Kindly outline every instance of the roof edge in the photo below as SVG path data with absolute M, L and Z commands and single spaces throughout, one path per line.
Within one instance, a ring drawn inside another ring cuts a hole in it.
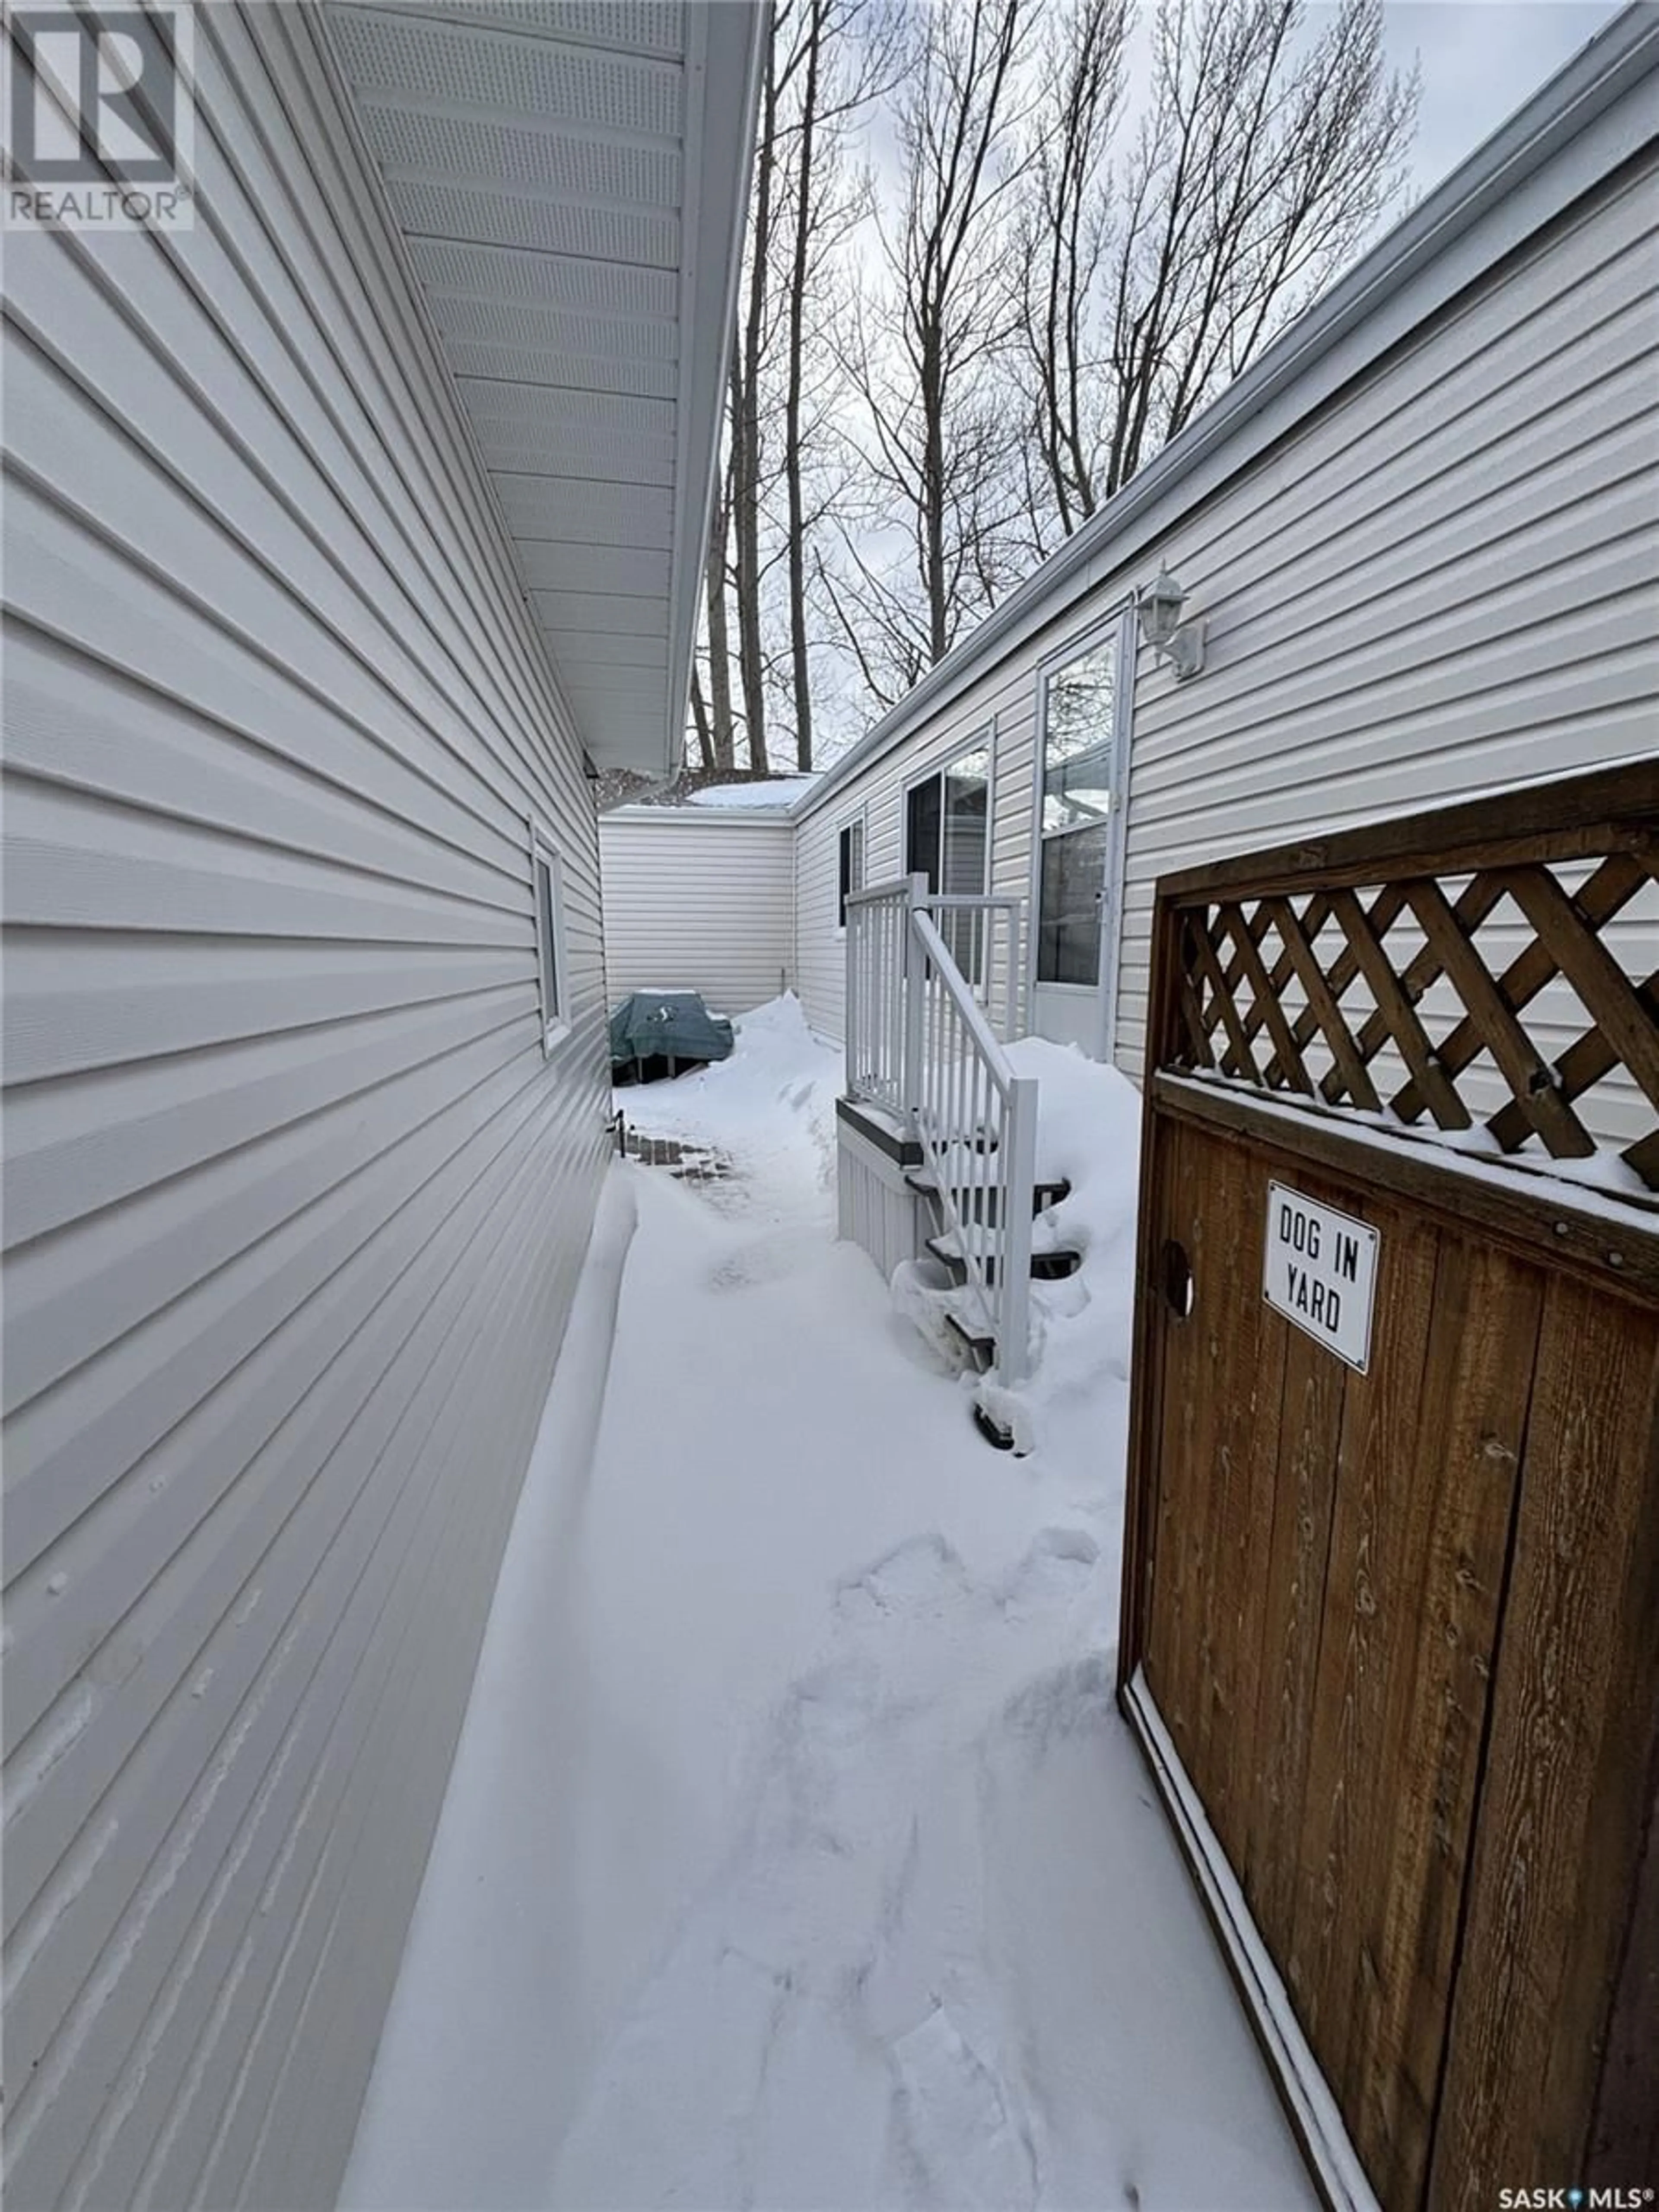
M 663 734 L 665 773 L 672 775 L 683 760 L 700 601 L 697 586 L 707 556 L 721 444 L 722 400 L 746 240 L 756 126 L 772 21 L 771 0 L 745 6 L 687 0 L 687 112 L 679 325 L 682 340 L 676 416 L 680 443 L 670 572 L 667 722 Z M 711 270 L 705 252 L 711 229 L 727 242 L 724 264 Z M 711 88 L 741 87 L 734 114 L 708 97 Z M 696 428 L 696 446 L 688 440 L 688 424 Z
M 782 828 L 793 830 L 799 801 L 774 807 L 718 807 L 710 805 L 630 804 L 607 809 L 596 817 L 601 826 L 619 820 L 635 823 L 740 824 L 758 829 Z

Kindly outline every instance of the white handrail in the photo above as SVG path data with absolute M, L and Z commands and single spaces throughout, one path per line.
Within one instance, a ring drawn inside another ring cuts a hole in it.
M 1036 1081 L 1015 1076 L 992 1012 L 998 1000 L 1004 1040 L 1023 1031 L 1024 900 L 1016 897 L 931 894 L 921 874 L 865 887 L 847 897 L 847 1089 L 849 1097 L 883 1108 L 920 1142 L 953 1253 L 963 1270 L 963 1319 L 996 1344 L 996 1373 L 1005 1383 L 1024 1380 L 1030 1365 L 1030 1282 L 1036 1152 Z M 964 951 L 974 973 L 963 973 Z
M 1017 1079 L 979 1004 L 957 969 L 953 957 L 929 913 L 918 910 L 914 920 L 923 949 L 939 969 L 942 989 L 956 1002 L 963 1022 L 1000 1088 L 1006 1088 Z
M 921 1049 L 914 1123 L 963 1272 L 967 1302 L 984 1332 L 995 1340 L 997 1377 L 1008 1385 L 1024 1380 L 1030 1367 L 1030 1296 L 1036 1151 L 1036 1080 L 1018 1077 L 930 914 L 916 909 L 909 916 L 913 939 L 921 954 Z

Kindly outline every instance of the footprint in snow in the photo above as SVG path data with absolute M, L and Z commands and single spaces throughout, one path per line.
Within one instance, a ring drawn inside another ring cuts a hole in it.
M 787 1231 L 757 1239 L 726 1255 L 708 1275 L 708 1286 L 718 1291 L 744 1290 L 781 1281 L 798 1271 L 804 1262 L 818 1255 L 823 1248 L 823 1238 L 815 1231 Z
M 1097 1652 L 1039 1674 L 1006 1701 L 997 1731 L 1005 1744 L 1023 1746 L 1031 1755 L 1041 1756 L 1054 1743 L 1111 1728 L 1115 1723 L 1111 1655 Z
M 927 1612 L 969 1594 L 970 1583 L 961 1557 L 939 1531 L 931 1531 L 907 1539 L 861 1571 L 842 1578 L 836 1589 L 836 1612 L 853 1618 Z
M 1012 2118 L 1005 2087 L 967 2041 L 944 2007 L 936 2007 L 921 2024 L 892 2045 L 891 2056 L 897 2079 L 896 2114 L 903 2139 L 935 2203 L 974 2212 L 1031 2212 L 1037 2197 L 1036 2162 L 1029 2130 Z
M 1087 1531 L 1076 1528 L 1048 1528 L 1035 1537 L 1023 1560 L 1007 1575 L 998 1593 L 998 1601 L 1006 1617 L 1019 1619 L 1034 1608 L 1041 1608 L 1067 1598 L 1087 1583 L 1100 1559 L 1099 1545 Z

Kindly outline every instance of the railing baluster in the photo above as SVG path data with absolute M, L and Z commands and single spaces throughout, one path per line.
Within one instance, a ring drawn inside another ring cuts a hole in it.
M 944 1224 L 955 1233 L 969 1308 L 996 1339 L 998 1373 L 1006 1382 L 1022 1380 L 1029 1367 L 1031 1184 L 1035 1175 L 1036 1081 L 1016 1078 L 1002 1048 L 1024 1029 L 1025 902 L 1019 898 L 932 896 L 922 878 L 911 876 L 848 895 L 847 965 L 847 1073 L 849 1094 L 870 1097 L 909 1124 L 937 1183 Z

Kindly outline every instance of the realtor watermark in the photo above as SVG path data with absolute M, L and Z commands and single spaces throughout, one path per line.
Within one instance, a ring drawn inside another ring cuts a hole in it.
M 5 173 L 0 226 L 9 230 L 42 228 L 110 232 L 190 229 L 194 222 L 193 11 L 190 5 L 70 8 L 6 4 L 1 42 L 0 118 L 4 130 Z
M 1498 2201 L 1499 2212 L 1646 2212 L 1656 2202 L 1653 2187 L 1569 2186 L 1499 2189 Z

